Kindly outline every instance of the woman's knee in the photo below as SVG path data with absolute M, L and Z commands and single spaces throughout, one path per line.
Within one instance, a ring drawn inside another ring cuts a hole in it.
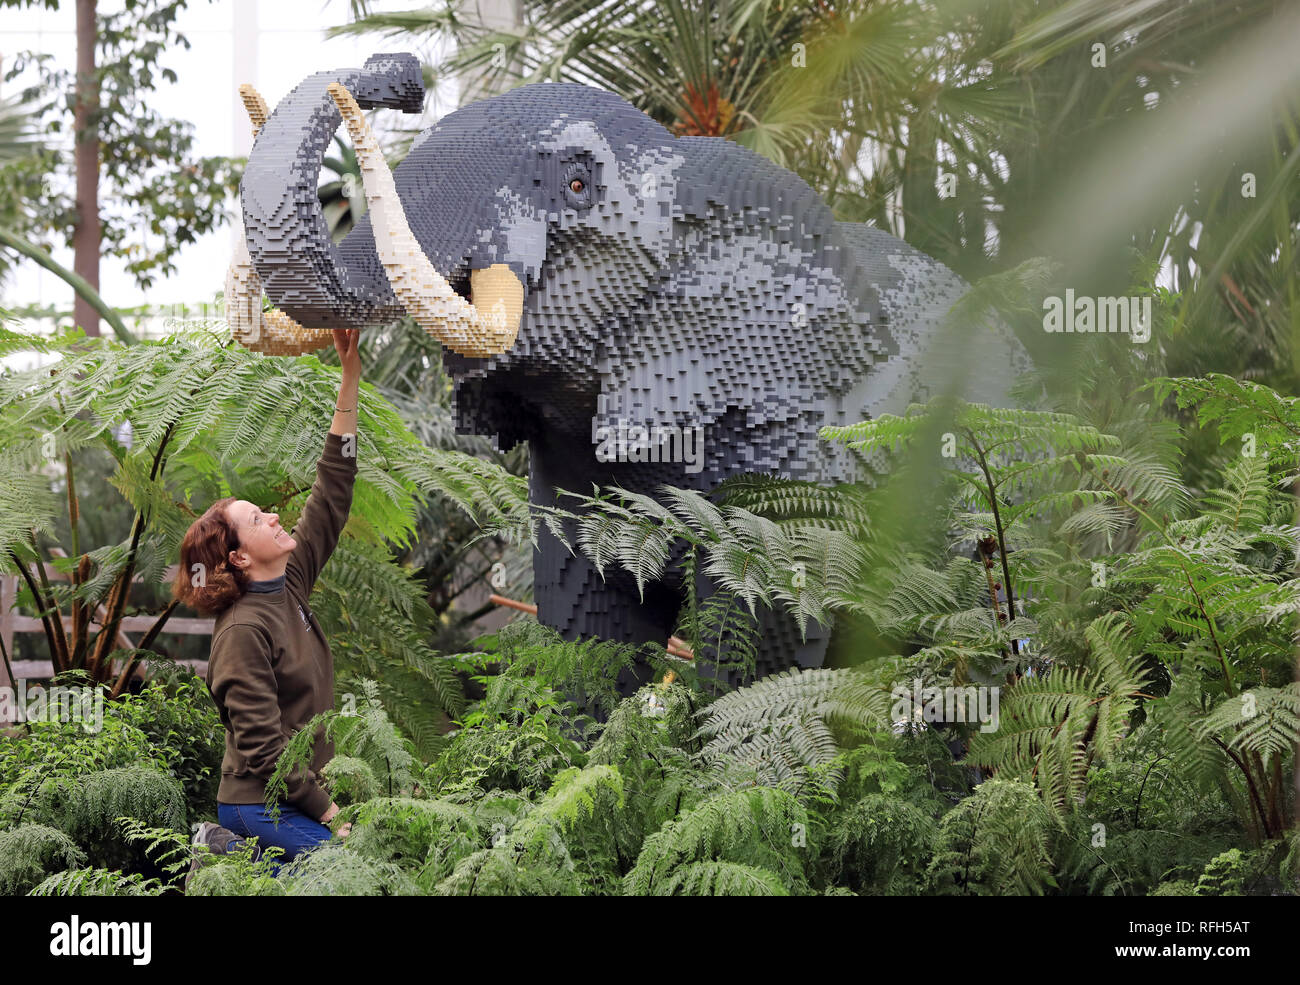
M 251 819 L 244 815 L 245 824 L 267 845 L 274 845 L 284 850 L 283 860 L 288 861 L 300 853 L 328 841 L 332 835 L 329 828 L 315 821 L 288 804 L 280 804 L 279 817 L 273 820 L 265 809 L 259 806 L 255 808 L 256 817 Z
M 256 838 L 259 849 L 276 848 L 280 850 L 273 866 L 274 873 L 278 876 L 280 864 L 288 862 L 330 840 L 332 833 L 328 827 L 314 820 L 290 805 L 281 803 L 279 817 L 274 821 L 264 806 L 259 804 L 241 805 L 220 804 L 218 808 L 219 820 L 222 825 L 241 837 Z
M 309 850 L 327 842 L 331 839 L 332 833 L 328 827 L 302 813 L 291 808 L 286 808 L 282 817 L 282 823 L 293 832 L 299 852 Z

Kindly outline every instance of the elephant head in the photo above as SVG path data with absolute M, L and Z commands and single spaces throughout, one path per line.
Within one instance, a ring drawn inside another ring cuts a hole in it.
M 457 110 L 421 134 L 400 166 L 390 174 L 358 109 L 363 107 L 419 108 L 422 88 L 418 63 L 411 55 L 378 55 L 361 69 L 317 73 L 288 94 L 260 130 L 241 189 L 250 262 L 279 313 L 310 329 L 377 325 L 408 312 L 444 345 L 461 430 L 492 435 L 504 446 L 545 432 L 596 447 L 599 435 L 620 428 L 704 428 L 708 459 L 697 474 L 669 476 L 703 486 L 732 471 L 761 470 L 814 479 L 851 479 L 857 466 L 815 443 L 817 425 L 850 422 L 918 397 L 915 325 L 941 314 L 965 285 L 941 266 L 878 232 L 837 222 L 812 189 L 794 174 L 727 140 L 701 137 L 678 138 L 615 94 L 571 83 L 532 84 Z M 322 156 L 342 115 L 357 147 L 369 209 L 342 244 L 332 245 L 314 192 Z M 883 300 L 909 280 L 907 304 L 885 305 Z

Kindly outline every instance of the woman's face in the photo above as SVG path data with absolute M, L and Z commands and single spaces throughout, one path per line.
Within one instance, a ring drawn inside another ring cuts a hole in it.
M 240 544 L 240 551 L 231 553 L 231 561 L 239 567 L 275 565 L 277 561 L 294 550 L 297 545 L 296 540 L 280 526 L 278 514 L 265 512 L 251 502 L 238 500 L 226 507 L 226 516 L 237 532 Z

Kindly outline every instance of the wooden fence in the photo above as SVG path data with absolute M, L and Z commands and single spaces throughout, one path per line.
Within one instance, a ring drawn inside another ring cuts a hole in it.
M 45 633 L 41 618 L 17 614 L 14 608 L 20 580 L 17 575 L 0 576 L 0 636 L 6 652 L 10 654 L 14 676 L 20 679 L 46 679 L 53 675 L 52 661 L 47 660 L 14 660 L 14 635 L 18 633 Z M 190 635 L 211 635 L 214 620 L 210 618 L 187 618 L 171 616 L 163 627 L 162 633 Z M 118 647 L 132 648 L 136 645 L 130 634 L 146 632 L 158 620 L 156 615 L 125 616 L 121 621 L 116 642 Z M 69 577 L 49 564 L 44 564 L 47 577 L 52 581 L 67 581 Z M 176 662 L 188 665 L 201 675 L 206 674 L 207 660 L 182 660 Z M 101 604 L 90 621 L 91 628 L 100 628 L 104 610 Z M 4 664 L 0 661 L 0 686 L 11 686 Z M 172 565 L 165 573 L 168 583 L 175 576 L 177 565 Z M 70 617 L 60 610 L 59 616 L 68 632 Z M 132 581 L 143 582 L 138 574 Z M 57 547 L 53 553 L 64 556 Z

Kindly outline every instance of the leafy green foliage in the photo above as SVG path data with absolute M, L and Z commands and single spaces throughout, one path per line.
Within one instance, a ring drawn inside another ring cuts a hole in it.
M 924 889 L 925 866 L 932 851 L 937 834 L 935 821 L 923 809 L 896 797 L 878 793 L 866 796 L 853 805 L 832 832 L 828 846 L 828 874 L 831 881 L 849 886 L 861 894 L 882 895 L 919 895 Z
M 942 818 L 937 836 L 935 853 L 928 872 L 937 892 L 967 895 L 1041 895 L 1055 880 L 1051 877 L 1053 828 L 1049 815 L 1033 786 L 1022 782 L 996 779 L 983 782 L 971 797 L 964 800 Z
M 552 629 L 533 622 L 517 622 L 505 626 L 494 636 L 480 637 L 477 643 L 483 655 L 480 660 L 492 659 L 500 664 L 500 672 L 489 681 L 483 677 L 488 693 L 478 712 L 465 718 L 467 722 L 477 721 L 479 716 L 509 717 L 510 709 L 517 706 L 523 695 L 514 693 L 517 688 L 527 692 L 544 687 L 569 696 L 578 707 L 608 715 L 619 700 L 616 679 L 620 671 L 631 667 L 638 656 L 658 669 L 665 665 L 661 648 L 648 644 L 640 648 L 601 640 L 565 641 Z
M 806 671 L 790 670 L 763 678 L 751 686 L 719 698 L 702 711 L 698 735 L 707 740 L 699 757 L 721 785 L 729 787 L 752 783 L 785 789 L 797 794 L 807 781 L 810 770 L 833 763 L 840 750 L 826 721 L 836 712 L 836 698 L 849 673 L 844 671 L 818 670 Z M 819 782 L 833 784 L 833 777 L 824 771 Z
M 1101 617 L 1086 628 L 1085 635 L 1092 652 L 1092 666 L 1075 670 L 1059 667 L 1042 676 L 1024 676 L 1008 690 L 1002 713 L 1006 722 L 993 735 L 979 734 L 971 743 L 970 758 L 976 765 L 995 766 L 1005 774 L 1033 777 L 1042 791 L 1046 802 L 1057 810 L 1067 810 L 1079 796 L 1091 763 L 1111 757 L 1125 736 L 1131 715 L 1141 695 L 1145 673 L 1140 659 L 1132 652 L 1119 619 L 1113 614 Z
M 289 739 L 265 785 L 265 800 L 268 811 L 275 817 L 288 791 L 287 779 L 296 770 L 310 768 L 318 740 L 333 743 L 346 754 L 347 760 L 364 767 L 364 782 L 379 786 L 390 797 L 403 790 L 410 790 L 416 783 L 417 760 L 412 749 L 412 743 L 393 727 L 383 709 L 376 682 L 364 680 L 358 681 L 361 693 L 354 709 L 340 711 L 331 709 L 314 716 Z M 357 776 L 355 767 L 350 775 Z
M 27 823 L 0 832 L 0 895 L 20 895 L 35 887 L 49 873 L 75 867 L 87 857 L 71 837 L 59 829 L 40 824 Z
M 808 832 L 808 813 L 790 793 L 772 788 L 755 787 L 717 794 L 669 822 L 647 839 L 624 884 L 629 895 L 672 895 L 687 887 L 718 877 L 702 875 L 695 867 L 723 862 L 744 864 L 751 868 L 751 876 L 766 886 L 781 886 L 780 896 L 805 886 L 802 850 L 806 845 L 799 836 Z
M 272 873 L 249 847 L 206 859 L 187 889 L 197 895 L 764 895 L 1224 894 L 1296 891 L 1292 776 L 1300 713 L 1292 655 L 1298 534 L 1286 489 L 1294 474 L 1281 404 L 1213 380 L 1209 389 L 1177 384 L 1227 417 L 1232 452 L 1248 432 L 1269 455 L 1226 455 L 1210 484 L 1184 484 L 1172 442 L 1122 439 L 1066 414 L 1000 411 L 961 405 L 931 524 L 939 534 L 905 542 L 881 516 L 907 463 L 868 490 L 816 490 L 762 477 L 730 481 L 716 499 L 668 489 L 663 502 L 613 491 L 583 499 L 582 511 L 489 512 L 476 501 L 515 479 L 499 464 L 477 464 L 492 480 L 463 494 L 462 509 L 526 544 L 536 523 L 576 522 L 578 549 L 642 578 L 708 573 L 718 590 L 686 603 L 682 625 L 693 647 L 745 658 L 764 606 L 850 618 L 869 631 L 851 666 L 788 670 L 723 693 L 685 660 L 604 641 L 566 641 L 532 622 L 516 622 L 453 655 L 427 651 L 428 612 L 366 527 L 343 544 L 319 606 L 340 623 L 340 652 L 377 675 L 342 674 L 340 710 L 321 714 L 288 742 L 267 796 L 273 803 L 287 774 L 309 763 L 317 734 L 337 745 L 322 777 L 351 831 Z M 148 893 L 174 892 L 186 821 L 211 785 L 216 748 L 201 688 L 173 672 L 137 697 L 110 703 L 101 739 L 57 722 L 36 721 L 0 765 L 0 872 L 14 891 Z M 933 434 L 938 406 L 850 429 L 837 437 L 870 454 L 896 455 Z M 898 693 L 920 685 L 996 693 L 995 719 L 931 720 Z M 388 645 L 347 629 L 359 592 L 384 600 Z M 620 700 L 612 681 L 638 657 L 651 663 L 656 681 Z M 788 566 L 824 534 L 844 546 L 798 580 Z M 468 676 L 479 697 L 466 704 L 451 673 Z M 395 468 L 412 493 L 437 485 Z

